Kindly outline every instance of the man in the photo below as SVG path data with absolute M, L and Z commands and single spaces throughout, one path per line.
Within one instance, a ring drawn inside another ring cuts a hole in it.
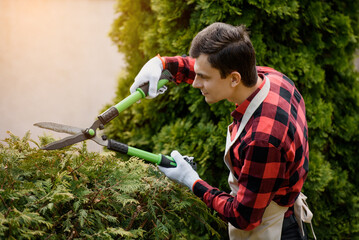
M 302 224 L 304 211 L 310 213 L 309 209 L 301 210 L 305 207 L 305 196 L 300 193 L 308 172 L 309 152 L 304 100 L 292 81 L 281 73 L 268 67 L 256 67 L 255 51 L 244 26 L 233 26 L 222 23 L 214 23 L 203 30 L 193 39 L 190 50 L 190 57 L 154 57 L 144 65 L 131 88 L 131 93 L 146 82 L 150 83 L 149 98 L 157 96 L 157 83 L 162 70 L 167 68 L 175 77 L 176 83 L 186 82 L 201 90 L 206 102 L 212 104 L 225 99 L 236 104 L 236 109 L 232 112 L 233 122 L 228 128 L 226 147 L 224 159 L 225 163 L 230 170 L 228 180 L 232 192 L 228 194 L 204 182 L 176 150 L 170 154 L 177 162 L 177 168 L 158 167 L 169 178 L 187 186 L 211 208 L 218 212 L 222 218 L 228 221 L 230 239 L 307 239 L 306 232 Z M 296 218 L 293 214 L 294 205 L 296 209 Z

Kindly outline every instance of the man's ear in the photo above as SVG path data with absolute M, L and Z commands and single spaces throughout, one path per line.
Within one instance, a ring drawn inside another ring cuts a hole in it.
M 240 85 L 241 79 L 241 74 L 239 72 L 235 71 L 230 74 L 231 76 L 231 86 L 234 87 L 236 87 L 239 83 Z

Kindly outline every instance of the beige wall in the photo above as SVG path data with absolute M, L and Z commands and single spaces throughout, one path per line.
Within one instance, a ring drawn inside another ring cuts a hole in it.
M 21 137 L 30 129 L 33 139 L 38 140 L 37 136 L 42 134 L 43 130 L 32 127 L 33 123 L 41 121 L 51 121 L 83 127 L 89 126 L 96 117 L 103 106 L 111 101 L 115 94 L 117 82 L 117 77 L 124 65 L 123 59 L 108 36 L 112 22 L 115 17 L 114 8 L 115 0 L 0 0 L 0 140 L 4 139 L 8 130 Z M 100 149 L 94 144 L 90 144 L 90 149 L 98 151 Z M 64 135 L 55 134 L 54 137 L 63 137 Z

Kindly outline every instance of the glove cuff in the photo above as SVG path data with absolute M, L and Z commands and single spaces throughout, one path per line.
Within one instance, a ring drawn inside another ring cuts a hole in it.
M 161 60 L 163 69 L 161 70 L 167 69 L 165 68 L 166 66 L 165 60 L 159 55 L 161 54 L 157 54 L 156 57 L 157 57 Z
M 193 193 L 193 187 L 197 181 L 201 180 L 198 175 L 199 174 L 194 174 L 190 176 L 189 176 L 186 178 L 185 178 L 183 182 L 185 186 L 186 185 Z

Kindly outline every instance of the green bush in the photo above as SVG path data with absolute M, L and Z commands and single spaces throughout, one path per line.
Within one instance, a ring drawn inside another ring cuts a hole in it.
M 359 237 L 359 191 L 357 187 L 359 182 L 356 172 L 359 167 L 359 97 L 359 81 L 353 65 L 354 53 L 358 47 L 359 17 L 359 2 L 349 0 L 313 1 L 306 0 L 302 1 L 292 0 L 285 1 L 265 0 L 234 1 L 196 0 L 179 1 L 165 0 L 118 0 L 116 10 L 119 14 L 113 24 L 110 36 L 124 54 L 127 62 L 126 75 L 120 78 L 115 103 L 127 96 L 134 78 L 146 61 L 158 53 L 169 56 L 187 54 L 191 41 L 198 31 L 216 21 L 226 22 L 234 25 L 245 24 L 251 32 L 251 38 L 256 50 L 258 64 L 272 67 L 284 73 L 293 80 L 305 99 L 308 119 L 310 148 L 310 171 L 303 190 L 314 213 L 314 227 L 319 239 L 333 238 L 344 239 Z M 141 104 L 132 107 L 109 125 L 108 135 L 116 139 L 147 150 L 161 152 L 167 154 L 172 150 L 176 149 L 185 154 L 194 156 L 198 163 L 200 176 L 215 186 L 228 191 L 227 180 L 228 171 L 223 163 L 226 127 L 231 121 L 229 113 L 233 110 L 233 105 L 223 102 L 209 106 L 204 101 L 198 91 L 185 84 L 178 86 L 171 84 L 165 94 L 153 100 L 143 100 Z
M 225 223 L 212 215 L 205 205 L 185 188 L 173 183 L 166 178 L 152 165 L 135 158 L 124 161 L 116 157 L 111 153 L 100 154 L 88 152 L 85 144 L 79 147 L 73 146 L 62 150 L 50 151 L 39 150 L 30 146 L 30 142 L 40 145 L 31 140 L 29 133 L 21 139 L 13 135 L 6 139 L 4 144 L 0 144 L 0 239 L 141 239 L 220 239 L 217 229 L 226 229 Z M 50 138 L 41 138 L 42 145 L 49 142 Z

